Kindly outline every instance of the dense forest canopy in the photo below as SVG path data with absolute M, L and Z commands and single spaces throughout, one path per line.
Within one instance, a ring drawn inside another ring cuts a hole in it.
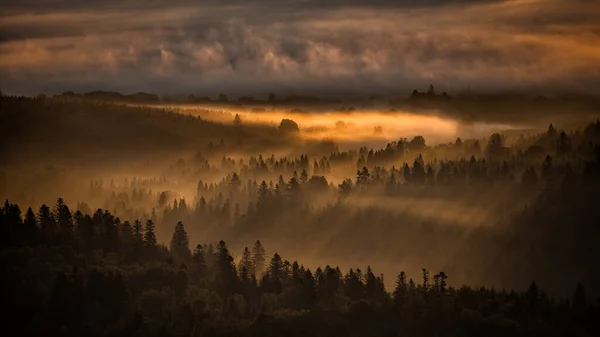
M 256 107 L 257 103 L 246 97 L 239 106 L 204 107 L 152 106 L 129 102 L 118 96 L 115 101 L 72 95 L 27 97 L 1 96 L 0 125 L 2 148 L 0 163 L 0 196 L 5 202 L 0 211 L 0 261 L 4 302 L 14 309 L 5 317 L 7 326 L 23 335 L 178 335 L 383 335 L 512 336 L 597 335 L 600 292 L 600 215 L 597 209 L 600 191 L 600 120 L 588 110 L 571 119 L 538 120 L 527 129 L 481 130 L 467 134 L 460 119 L 451 120 L 452 109 L 436 113 L 427 102 L 453 99 L 444 95 L 417 92 L 404 102 L 388 102 L 388 111 L 377 115 L 360 106 L 318 111 Z M 430 128 L 428 133 L 412 133 L 407 119 L 400 119 L 396 129 L 385 123 L 405 113 L 394 109 L 422 106 L 409 118 Z M 324 131 L 320 127 L 349 137 L 320 138 Z M 443 133 L 453 141 L 436 141 L 435 134 Z M 371 126 L 367 118 L 385 117 Z M 269 95 L 267 105 L 279 99 Z

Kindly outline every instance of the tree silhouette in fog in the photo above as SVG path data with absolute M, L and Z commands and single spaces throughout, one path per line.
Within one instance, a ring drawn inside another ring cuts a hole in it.
M 264 271 L 266 264 L 266 254 L 265 249 L 259 239 L 255 241 L 252 251 L 252 257 L 251 259 L 252 263 L 253 273 L 258 275 Z
M 283 134 L 291 134 L 299 132 L 299 128 L 298 124 L 294 121 L 290 119 L 282 119 L 282 120 L 278 128 L 279 132 Z
M 191 254 L 189 247 L 189 243 L 188 236 L 183 223 L 180 221 L 176 224 L 174 233 L 170 243 L 170 250 L 175 257 L 182 261 L 189 261 Z

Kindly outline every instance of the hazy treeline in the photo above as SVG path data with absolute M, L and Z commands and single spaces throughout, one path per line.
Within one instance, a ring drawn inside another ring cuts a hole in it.
M 550 118 L 556 122 L 580 121 L 595 115 L 600 107 L 600 100 L 594 96 L 578 95 L 566 95 L 554 97 L 526 94 L 490 94 L 486 95 L 465 91 L 450 95 L 445 92 L 437 92 L 434 86 L 430 85 L 426 91 L 421 92 L 416 88 L 410 96 L 370 95 L 370 96 L 340 99 L 330 99 L 314 96 L 291 95 L 281 97 L 272 92 L 260 97 L 246 95 L 234 98 L 222 93 L 213 97 L 191 94 L 160 97 L 154 94 L 140 92 L 132 94 L 122 94 L 117 92 L 97 91 L 82 93 L 65 92 L 53 98 L 79 98 L 93 101 L 116 102 L 139 104 L 196 104 L 208 106 L 237 107 L 250 107 L 256 112 L 275 107 L 285 107 L 301 112 L 297 107 L 301 106 L 314 110 L 324 105 L 331 107 L 337 106 L 336 111 L 354 111 L 353 105 L 364 108 L 377 108 L 392 111 L 399 109 L 419 110 L 424 114 L 432 111 L 464 121 L 491 121 L 514 122 L 515 120 L 533 122 Z M 481 110 L 485 110 L 486 114 L 480 114 Z M 344 104 L 349 105 L 347 110 Z M 575 110 L 578 116 L 574 116 Z
M 453 96 L 449 95 L 445 92 L 437 92 L 433 85 L 430 85 L 427 91 L 421 92 L 416 88 L 408 98 L 390 100 L 390 107 L 398 109 L 406 108 L 423 110 L 423 112 L 435 110 L 445 115 L 465 121 L 484 121 L 513 122 L 517 120 L 524 122 L 537 122 L 551 119 L 556 123 L 578 123 L 597 115 L 600 104 L 600 99 L 590 95 L 567 95 L 548 97 L 537 95 L 513 93 L 501 93 L 482 95 L 467 91 L 460 92 Z
M 132 181 L 127 184 L 91 182 L 89 190 L 107 197 L 104 206 L 131 220 L 137 217 L 152 219 L 158 223 L 157 235 L 167 241 L 173 224 L 183 220 L 193 238 L 225 239 L 236 247 L 257 236 L 273 243 L 278 251 L 297 256 L 317 264 L 328 259 L 358 263 L 366 260 L 387 272 L 401 262 L 412 272 L 420 270 L 423 264 L 450 271 L 459 282 L 522 288 L 532 279 L 538 280 L 554 293 L 562 293 L 578 281 L 584 282 L 596 294 L 599 275 L 593 265 L 600 256 L 596 243 L 598 238 L 598 214 L 594 208 L 598 192 L 598 141 L 600 123 L 592 123 L 582 130 L 568 135 L 551 127 L 545 133 L 518 141 L 514 147 L 506 147 L 502 136 L 494 134 L 483 147 L 475 141 L 425 148 L 422 138 L 391 143 L 386 149 L 375 151 L 364 149 L 351 153 L 334 153 L 311 163 L 307 155 L 296 158 L 252 157 L 246 162 L 223 157 L 219 164 L 211 166 L 206 159 L 199 157 L 189 161 L 180 160 L 172 167 L 171 176 L 196 182 L 193 197 L 181 198 L 173 191 L 162 191 L 150 181 Z M 229 172 L 217 182 L 205 182 L 199 178 L 211 171 Z M 454 151 L 456 159 L 469 153 L 470 159 L 437 160 L 433 156 L 444 148 L 448 156 Z M 395 161 L 404 161 L 412 154 L 418 153 L 412 163 L 386 169 L 380 165 Z M 355 177 L 342 179 L 342 172 L 355 171 Z M 148 185 L 158 189 L 150 194 Z
M 140 92 L 132 94 L 124 94 L 116 92 L 104 91 L 95 91 L 78 94 L 70 91 L 54 96 L 56 98 L 80 98 L 88 100 L 149 104 L 163 103 L 216 104 L 251 105 L 273 105 L 308 104 L 313 105 L 327 103 L 339 103 L 340 100 L 325 99 L 314 96 L 290 95 L 292 96 L 278 97 L 272 92 L 268 94 L 266 99 L 262 99 L 251 96 L 241 96 L 237 99 L 229 98 L 225 93 L 220 93 L 214 98 L 206 96 L 197 96 L 193 94 L 185 95 L 166 96 L 160 97 L 154 94 Z

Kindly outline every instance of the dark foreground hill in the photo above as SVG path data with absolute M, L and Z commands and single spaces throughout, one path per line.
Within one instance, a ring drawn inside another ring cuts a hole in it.
M 549 297 L 534 281 L 524 292 L 448 285 L 450 274 L 423 269 L 421 275 L 409 275 L 400 271 L 393 289 L 385 289 L 382 275 L 378 275 L 369 267 L 344 271 L 329 265 L 312 271 L 296 261 L 286 260 L 277 253 L 267 256 L 261 241 L 249 242 L 239 261 L 235 261 L 225 241 L 212 245 L 190 244 L 184 225 L 180 222 L 176 225 L 169 247 L 157 244 L 153 222 L 121 222 L 107 211 L 99 210 L 93 214 L 73 213 L 60 198 L 53 211 L 44 205 L 36 215 L 29 208 L 22 219 L 19 206 L 7 202 L 0 212 L 0 261 L 2 302 L 6 309 L 2 316 L 4 336 L 342 336 L 597 336 L 600 332 L 598 303 L 588 301 L 583 285 L 577 286 L 570 298 Z

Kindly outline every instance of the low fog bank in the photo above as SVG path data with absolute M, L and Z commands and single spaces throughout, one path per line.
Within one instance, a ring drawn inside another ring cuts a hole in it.
M 420 135 L 428 139 L 428 145 L 436 145 L 455 141 L 457 137 L 468 138 L 484 138 L 495 132 L 510 132 L 514 134 L 531 134 L 544 130 L 548 124 L 539 120 L 525 122 L 516 116 L 503 122 L 485 121 L 485 113 L 480 120 L 470 121 L 457 119 L 440 110 L 390 110 L 385 108 L 377 109 L 370 108 L 358 109 L 353 107 L 329 108 L 308 107 L 304 110 L 297 108 L 259 107 L 229 107 L 209 105 L 187 105 L 159 105 L 159 107 L 168 107 L 180 110 L 183 114 L 189 114 L 226 124 L 232 122 L 237 114 L 246 125 L 263 125 L 277 127 L 283 119 L 290 119 L 297 123 L 302 139 L 313 141 L 332 141 L 343 150 L 350 150 L 365 146 L 372 148 L 384 147 L 387 143 L 407 136 Z M 556 126 L 570 128 L 593 120 L 594 115 L 572 115 L 568 118 L 560 115 L 556 116 Z

